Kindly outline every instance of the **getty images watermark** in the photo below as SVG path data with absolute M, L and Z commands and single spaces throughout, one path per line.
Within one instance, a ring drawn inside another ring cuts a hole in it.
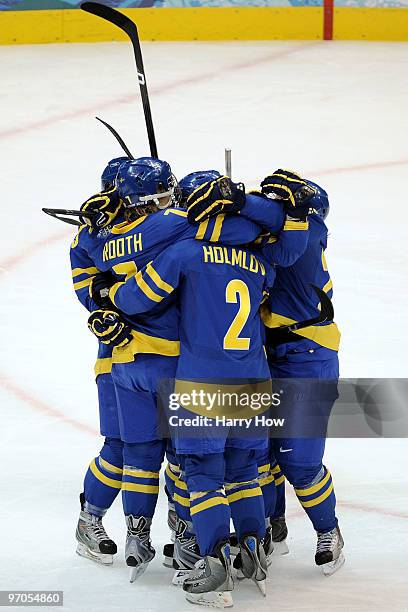
M 257 391 L 250 387 L 258 389 L 259 385 L 243 385 L 241 389 L 233 391 L 222 388 L 214 389 L 214 385 L 209 385 L 202 387 L 197 386 L 187 389 L 184 381 L 176 386 L 179 390 L 170 394 L 168 400 L 168 409 L 174 413 L 169 415 L 168 422 L 171 427 L 224 427 L 228 426 L 241 427 L 248 429 L 252 426 L 275 427 L 283 427 L 285 418 L 274 418 L 264 414 L 272 408 L 280 406 L 281 400 L 279 393 L 263 389 Z M 271 386 L 267 383 L 267 387 Z

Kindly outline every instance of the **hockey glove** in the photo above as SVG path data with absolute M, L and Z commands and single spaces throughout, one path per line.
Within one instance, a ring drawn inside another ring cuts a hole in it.
M 98 340 L 107 345 L 119 347 L 128 344 L 132 339 L 131 327 L 122 319 L 118 313 L 110 310 L 95 310 L 90 316 L 88 320 L 88 327 L 92 333 L 96 336 Z
M 294 219 L 306 219 L 310 209 L 309 202 L 316 193 L 316 190 L 305 180 L 295 173 L 287 170 L 279 169 L 272 174 L 266 177 L 261 183 L 262 194 L 273 199 L 282 200 L 287 214 Z
M 192 224 L 197 224 L 221 213 L 237 213 L 242 209 L 246 202 L 245 188 L 242 183 L 233 183 L 227 176 L 223 176 L 212 181 L 205 182 L 193 191 L 187 199 L 188 221 Z
M 100 308 L 105 309 L 110 309 L 114 308 L 114 304 L 112 302 L 109 297 L 109 291 L 111 286 L 116 282 L 111 272 L 109 271 L 99 273 L 94 276 L 89 287 L 89 292 L 90 296 L 93 300 Z
M 82 205 L 80 209 L 83 214 L 80 219 L 83 224 L 86 224 L 95 229 L 98 229 L 109 226 L 118 214 L 121 208 L 121 201 L 118 193 L 115 187 L 114 187 L 106 191 L 103 191 L 91 197 Z

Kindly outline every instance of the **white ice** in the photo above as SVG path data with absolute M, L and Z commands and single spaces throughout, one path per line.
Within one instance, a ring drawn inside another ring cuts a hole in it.
M 1 147 L 0 336 L 2 345 L 0 371 L 1 420 L 0 589 L 64 589 L 66 610 L 189 611 L 181 592 L 170 585 L 170 573 L 161 564 L 161 546 L 167 541 L 166 505 L 162 494 L 152 532 L 158 555 L 142 579 L 131 586 L 123 559 L 124 526 L 119 502 L 108 515 L 105 525 L 121 547 L 113 568 L 97 566 L 75 555 L 74 531 L 78 512 L 78 496 L 87 464 L 99 451 L 96 392 L 92 377 L 96 345 L 86 328 L 86 315 L 72 293 L 68 257 L 71 229 L 41 214 L 42 205 L 75 208 L 99 187 L 99 175 L 107 160 L 121 152 L 111 136 L 92 118 L 98 114 L 119 128 L 136 155 L 149 153 L 130 48 L 126 43 L 0 47 L 1 83 Z M 148 43 L 143 46 L 160 157 L 170 160 L 178 177 L 197 168 L 223 167 L 223 146 L 233 147 L 233 176 L 253 188 L 264 174 L 281 166 L 297 169 L 325 186 L 331 196 L 329 266 L 334 283 L 336 319 L 343 333 L 341 356 L 343 377 L 407 377 L 406 332 L 407 277 L 408 45 L 401 43 L 235 42 L 231 43 Z M 273 562 L 266 601 L 251 584 L 240 584 L 234 596 L 236 610 L 288 610 L 408 611 L 408 539 L 407 446 L 405 440 L 329 440 L 325 459 L 335 478 L 340 523 L 345 537 L 346 566 L 331 578 L 323 578 L 313 563 L 315 535 L 295 499 L 289 492 L 290 554 Z

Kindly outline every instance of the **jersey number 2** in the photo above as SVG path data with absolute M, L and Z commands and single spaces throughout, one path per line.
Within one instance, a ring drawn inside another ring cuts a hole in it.
M 232 303 L 237 304 L 239 299 L 239 309 L 227 332 L 224 337 L 223 346 L 224 350 L 248 350 L 250 345 L 250 338 L 240 337 L 239 335 L 246 323 L 251 310 L 249 289 L 245 282 L 239 279 L 235 279 L 230 281 L 226 287 L 225 295 L 227 303 Z

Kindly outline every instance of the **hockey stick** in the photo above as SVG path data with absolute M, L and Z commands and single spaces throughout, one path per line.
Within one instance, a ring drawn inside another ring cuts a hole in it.
M 92 219 L 96 215 L 99 213 L 95 212 L 84 212 L 76 210 L 61 209 L 47 208 L 41 208 L 44 213 L 64 222 L 72 225 L 79 226 L 83 225 L 80 221 L 74 220 L 76 219 L 65 218 L 65 215 L 69 215 Z
M 135 159 L 133 155 L 131 153 L 124 141 L 116 130 L 109 124 L 105 121 L 98 117 L 94 117 L 105 126 L 106 126 L 108 130 L 112 133 L 120 145 L 122 149 L 130 159 L 134 160 Z
M 267 344 L 270 345 L 275 345 L 300 339 L 293 332 L 321 323 L 333 320 L 334 316 L 334 311 L 332 302 L 325 292 L 320 288 L 312 284 L 310 285 L 319 298 L 321 307 L 320 314 L 316 317 L 275 328 L 266 328 Z
M 232 174 L 232 152 L 230 148 L 225 148 L 225 170 L 226 176 L 228 176 L 231 180 Z
M 157 148 L 151 112 L 147 86 L 141 50 L 137 27 L 135 23 L 122 13 L 108 6 L 95 2 L 84 2 L 79 6 L 84 11 L 97 16 L 115 25 L 128 35 L 133 46 L 138 78 L 142 101 L 151 155 L 153 158 L 158 158 Z

